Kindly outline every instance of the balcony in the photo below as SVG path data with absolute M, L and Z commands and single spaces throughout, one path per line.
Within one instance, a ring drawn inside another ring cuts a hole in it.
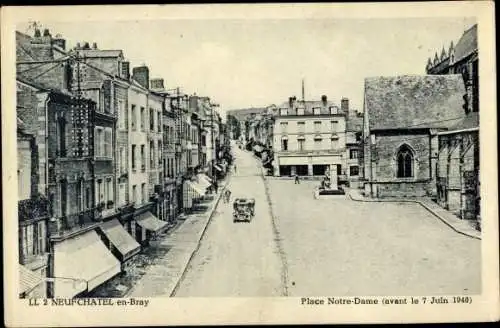
M 34 220 L 38 218 L 47 217 L 48 215 L 48 208 L 49 204 L 47 199 L 42 196 L 38 196 L 38 197 L 22 200 L 18 202 L 18 215 L 19 221 L 25 221 Z
M 72 235 L 77 234 L 83 231 L 91 230 L 100 223 L 100 219 L 95 207 L 82 212 L 78 213 L 71 214 L 58 218 L 51 220 L 49 226 L 50 238 L 63 239 Z

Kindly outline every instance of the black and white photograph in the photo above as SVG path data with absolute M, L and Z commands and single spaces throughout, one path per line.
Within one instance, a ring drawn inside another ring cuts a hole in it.
M 424 16 L 433 4 L 382 4 L 352 5 L 344 4 L 250 5 L 18 7 L 2 13 L 2 62 L 2 104 L 2 128 L 4 204 L 4 255 L 9 248 L 7 280 L 12 293 L 6 297 L 22 307 L 10 313 L 10 325 L 104 325 L 216 323 L 329 323 L 352 321 L 354 313 L 381 312 L 366 322 L 385 320 L 410 321 L 498 320 L 498 234 L 495 73 L 493 4 L 489 2 L 454 2 Z M 203 315 L 190 311 L 188 304 L 198 301 Z M 27 313 L 46 313 L 42 324 Z M 340 310 L 350 320 L 332 315 Z M 402 7 L 401 16 L 389 8 Z M 430 316 L 414 318 L 424 310 Z M 73 313 L 57 317 L 60 310 Z M 225 306 L 214 305 L 222 299 Z

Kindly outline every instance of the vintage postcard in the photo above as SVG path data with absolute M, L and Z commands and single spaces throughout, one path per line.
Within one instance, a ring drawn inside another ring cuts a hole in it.
M 1 11 L 4 287 L 5 325 L 14 327 L 254 324 L 467 322 L 499 320 L 496 88 L 493 2 L 468 2 L 331 4 L 284 4 L 6 7 Z

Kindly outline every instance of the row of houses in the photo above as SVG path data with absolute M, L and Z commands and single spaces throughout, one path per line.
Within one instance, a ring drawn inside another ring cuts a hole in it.
M 120 273 L 126 271 L 130 259 L 161 233 L 176 223 L 179 217 L 190 210 L 224 174 L 229 159 L 229 140 L 226 136 L 226 127 L 217 111 L 218 106 L 208 97 L 182 93 L 178 87 L 167 91 L 162 78 L 151 78 L 147 65 L 132 68 L 121 50 L 99 49 L 96 44 L 83 43 L 66 50 L 66 39 L 52 36 L 49 30 L 36 30 L 33 35 L 16 32 L 17 131 L 20 297 L 72 297 L 85 294 Z
M 364 107 L 362 112 L 350 110 L 348 98 L 341 99 L 340 106 L 323 96 L 317 101 L 298 100 L 294 96 L 279 106 L 273 105 L 246 113 L 239 123 L 243 141 L 258 154 L 264 152 L 263 164 L 276 176 L 322 176 L 328 167 L 336 167 L 339 182 L 363 189 L 367 197 L 431 197 L 439 204 L 461 218 L 475 221 L 480 230 L 479 135 L 479 66 L 477 40 L 477 24 L 465 31 L 456 44 L 451 43 L 448 52 L 443 49 L 440 56 L 428 61 L 425 74 L 366 78 L 364 85 Z

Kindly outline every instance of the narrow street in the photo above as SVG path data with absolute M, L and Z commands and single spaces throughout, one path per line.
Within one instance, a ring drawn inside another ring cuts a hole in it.
M 260 175 L 261 171 L 251 153 L 243 151 L 235 147 L 234 151 L 236 159 L 237 172 L 233 174 L 227 187 L 232 192 L 231 201 L 227 204 L 221 200 L 202 240 L 200 248 L 190 264 L 175 296 L 214 297 L 222 297 L 283 296 L 283 287 L 281 282 L 282 266 L 273 232 L 271 218 L 263 180 Z M 255 218 L 249 223 L 239 222 L 233 224 L 232 215 L 232 201 L 237 197 L 255 198 Z
M 190 264 L 186 275 L 181 283 L 176 296 L 282 296 L 285 286 L 289 296 L 412 295 L 476 294 L 481 292 L 481 242 L 456 233 L 419 205 L 410 203 L 375 203 L 355 202 L 344 196 L 337 196 L 324 200 L 315 200 L 312 192 L 318 181 L 302 181 L 298 186 L 291 180 L 267 177 L 274 213 L 287 264 L 282 266 L 273 229 L 264 185 L 257 162 L 250 152 L 235 149 L 237 172 L 231 179 L 228 187 L 233 193 L 233 197 L 253 197 L 256 201 L 256 217 L 251 223 L 232 223 L 232 205 L 221 202 L 206 232 L 198 252 Z M 287 285 L 283 286 L 281 277 L 286 265 Z

